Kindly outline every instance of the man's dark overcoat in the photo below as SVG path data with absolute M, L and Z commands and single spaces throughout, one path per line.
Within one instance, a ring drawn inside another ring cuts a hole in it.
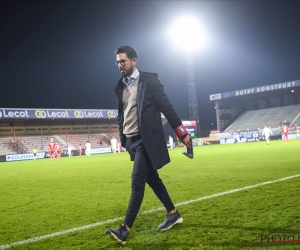
M 158 79 L 158 74 L 139 71 L 139 80 L 137 90 L 137 106 L 140 134 L 140 135 L 154 169 L 158 169 L 170 162 L 170 160 L 163 130 L 161 116 L 161 112 L 165 116 L 173 129 L 174 129 L 181 125 L 182 123 L 164 91 L 164 87 Z M 125 85 L 122 80 L 123 76 L 119 81 L 115 89 L 118 101 L 118 121 L 120 137 L 122 147 L 126 147 L 126 137 L 123 133 L 123 123 L 124 119 L 123 114 L 123 103 L 122 98 Z

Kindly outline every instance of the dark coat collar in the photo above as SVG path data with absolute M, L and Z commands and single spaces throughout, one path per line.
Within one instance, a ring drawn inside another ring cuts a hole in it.
M 139 70 L 140 75 L 139 76 L 139 82 L 143 82 L 147 80 L 147 78 L 152 77 L 158 78 L 158 74 L 156 73 L 147 72 L 141 71 Z M 124 88 L 124 84 L 122 80 L 123 80 L 123 75 L 119 80 L 117 86 L 116 84 L 115 91 L 117 92 L 119 90 L 123 90 Z

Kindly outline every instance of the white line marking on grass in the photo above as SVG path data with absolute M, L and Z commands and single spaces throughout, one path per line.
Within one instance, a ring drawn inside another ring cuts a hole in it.
M 79 231 L 106 224 L 124 219 L 124 215 L 123 217 L 119 217 L 112 219 L 83 226 L 70 229 L 41 236 L 39 236 L 25 240 L 16 242 L 10 244 L 2 245 L 1 244 L 0 249 L 6 249 L 11 248 L 28 243 L 31 243 L 36 242 L 41 240 L 74 232 Z M 298 177 L 300 177 L 300 173 L 299 175 L 290 176 L 276 180 L 270 181 L 265 182 L 236 189 L 223 192 L 207 196 L 175 204 L 176 207 L 189 204 L 195 202 L 197 202 L 203 200 L 221 196 L 237 192 L 262 186 L 274 183 L 279 182 Z M 152 213 L 165 209 L 164 207 L 160 207 L 160 208 L 153 209 L 141 212 L 138 214 L 140 215 Z

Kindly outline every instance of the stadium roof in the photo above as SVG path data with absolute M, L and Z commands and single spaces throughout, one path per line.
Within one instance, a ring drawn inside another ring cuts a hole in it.
M 297 80 L 293 81 L 281 83 L 280 83 L 255 87 L 239 90 L 229 92 L 221 93 L 210 95 L 210 100 L 213 101 L 228 98 L 241 96 L 253 94 L 262 93 L 270 91 L 274 91 L 279 90 L 291 88 L 298 87 L 300 86 L 300 80 Z

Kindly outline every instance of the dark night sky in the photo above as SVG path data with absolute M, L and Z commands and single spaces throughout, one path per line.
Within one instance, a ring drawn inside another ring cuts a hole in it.
M 167 35 L 168 28 L 177 17 L 185 14 L 196 15 L 210 35 L 210 41 L 207 47 L 193 55 L 200 121 L 202 129 L 214 129 L 215 119 L 214 103 L 209 101 L 209 95 L 222 92 L 300 79 L 300 69 L 299 65 L 300 55 L 300 1 L 224 1 L 149 1 L 43 0 L 33 1 L 27 0 L 17 1 L 13 0 L 5 1 L 1 0 L 1 19 L 0 74 L 0 108 L 48 108 L 71 109 L 117 109 L 114 88 L 120 76 L 118 69 L 113 65 L 115 49 L 121 45 L 130 45 L 136 48 L 139 54 L 138 69 L 158 73 L 168 95 L 179 115 L 183 119 L 189 119 L 186 60 L 184 51 L 175 48 Z

